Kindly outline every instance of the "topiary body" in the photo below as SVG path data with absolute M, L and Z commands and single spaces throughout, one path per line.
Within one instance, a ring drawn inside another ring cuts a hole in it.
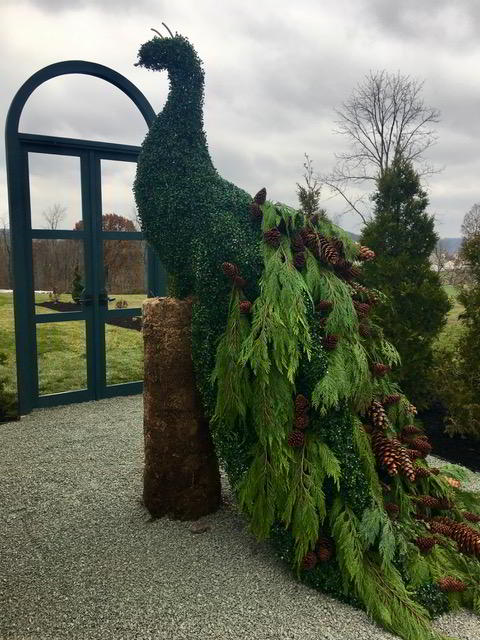
M 426 534 L 432 516 L 447 514 L 453 504 L 475 512 L 473 496 L 454 489 L 442 475 L 418 474 L 414 470 L 427 464 L 411 460 L 424 454 L 412 448 L 419 433 L 406 427 L 413 424 L 415 410 L 385 373 L 398 361 L 398 354 L 369 317 L 370 307 L 383 297 L 356 282 L 361 276 L 360 262 L 373 259 L 373 252 L 356 244 L 324 215 L 266 201 L 263 189 L 254 198 L 219 177 L 208 153 L 202 122 L 203 72 L 195 51 L 184 37 L 177 35 L 171 38 L 156 37 L 140 49 L 139 64 L 154 70 L 168 69 L 171 87 L 167 104 L 148 133 L 139 159 L 135 191 L 143 231 L 172 276 L 172 294 L 182 297 L 193 295 L 192 352 L 196 373 L 218 454 L 225 467 L 239 503 L 258 538 L 271 538 L 278 552 L 306 583 L 361 604 L 383 625 L 409 640 L 440 637 L 430 630 L 428 611 L 411 597 L 416 588 L 443 575 L 462 576 L 468 586 L 461 595 L 466 605 L 480 607 L 480 563 L 474 558 L 459 558 L 452 542 L 462 534 L 466 548 L 476 550 L 475 532 L 446 525 L 444 545 L 422 556 L 414 542 Z

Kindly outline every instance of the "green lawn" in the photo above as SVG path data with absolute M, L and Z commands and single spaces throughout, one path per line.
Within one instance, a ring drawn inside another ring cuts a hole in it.
M 463 328 L 458 316 L 463 312 L 463 306 L 458 302 L 457 298 L 458 292 L 457 288 L 452 285 L 444 285 L 444 288 L 448 295 L 452 303 L 452 307 L 447 318 L 447 323 L 444 329 L 440 335 L 437 342 L 439 346 L 446 344 L 451 344 L 456 341 L 460 332 L 462 332 Z
M 86 372 L 85 321 L 72 321 L 68 322 L 41 324 L 37 324 L 37 349 L 40 395 L 86 388 Z M 143 339 L 140 331 L 106 325 L 105 333 L 107 369 L 107 384 L 115 384 L 143 379 Z M 9 392 L 16 393 L 16 384 L 12 294 L 4 293 L 0 295 L 0 352 L 4 352 L 9 357 L 1 372 L 8 380 L 6 387 Z M 141 307 L 145 295 L 111 295 L 117 300 L 121 298 L 127 300 L 129 308 Z M 35 294 L 36 302 L 48 301 L 48 294 Z M 53 311 L 36 305 L 36 313 L 50 313 Z M 67 294 L 60 296 L 61 301 L 71 301 L 71 297 Z M 115 308 L 115 301 L 109 304 L 109 308 Z

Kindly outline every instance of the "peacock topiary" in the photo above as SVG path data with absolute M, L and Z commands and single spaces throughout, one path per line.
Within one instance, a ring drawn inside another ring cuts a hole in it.
M 309 585 L 364 607 L 381 625 L 409 640 L 443 637 L 430 628 L 431 612 L 460 604 L 480 613 L 480 530 L 475 516 L 480 513 L 477 497 L 452 483 L 453 466 L 446 473 L 429 467 L 425 459 L 431 448 L 415 418 L 415 410 L 387 374 L 398 362 L 398 355 L 374 320 L 374 305 L 383 295 L 362 286 L 361 261 L 375 259 L 372 251 L 355 243 L 323 214 L 299 210 L 267 200 L 264 188 L 254 198 L 219 176 L 210 158 L 203 129 L 203 70 L 196 52 L 185 36 L 170 33 L 170 37 L 156 36 L 140 48 L 138 64 L 149 69 L 169 71 L 170 89 L 167 103 L 149 131 L 140 153 L 134 190 L 143 231 L 171 275 L 170 294 L 180 297 L 193 296 L 192 352 L 197 378 L 217 451 L 241 506 L 259 540 L 269 538 L 280 556 L 290 563 L 297 577 Z

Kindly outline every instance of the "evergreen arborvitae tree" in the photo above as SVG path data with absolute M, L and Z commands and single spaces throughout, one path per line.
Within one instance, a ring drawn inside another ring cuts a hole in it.
M 367 223 L 362 232 L 361 241 L 375 252 L 376 260 L 365 265 L 364 282 L 367 286 L 380 289 L 385 296 L 376 307 L 376 313 L 381 322 L 387 339 L 392 342 L 400 354 L 401 362 L 394 375 L 406 393 L 419 405 L 428 404 L 428 371 L 432 364 L 432 344 L 445 324 L 450 304 L 439 277 L 431 268 L 429 259 L 439 238 L 434 230 L 434 218 L 427 213 L 428 200 L 426 192 L 421 188 L 419 177 L 410 163 L 398 157 L 377 181 L 377 191 L 373 197 L 375 207 L 373 219 Z
M 78 264 L 77 264 L 74 271 L 74 275 L 72 283 L 72 290 L 71 295 L 74 302 L 78 304 L 79 303 L 84 286 Z

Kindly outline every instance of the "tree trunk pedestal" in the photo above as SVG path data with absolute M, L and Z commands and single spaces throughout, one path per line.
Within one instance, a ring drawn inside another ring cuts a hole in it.
M 191 353 L 191 329 L 192 301 L 165 297 L 150 299 L 143 303 L 144 369 L 144 435 L 145 457 L 143 498 L 145 506 L 153 517 L 169 516 L 181 520 L 194 520 L 213 512 L 219 507 L 221 498 L 220 479 L 218 463 L 209 431 L 208 421 L 204 416 L 200 396 L 196 388 Z

